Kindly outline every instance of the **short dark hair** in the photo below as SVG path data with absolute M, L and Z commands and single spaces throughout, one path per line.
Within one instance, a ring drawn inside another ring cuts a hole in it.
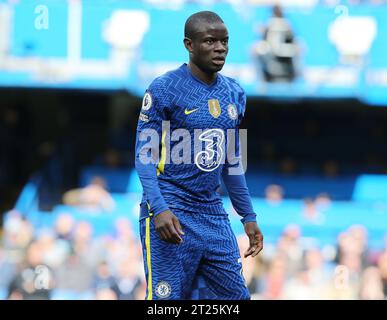
M 224 23 L 224 22 L 220 17 L 219 15 L 211 11 L 200 11 L 190 16 L 187 20 L 185 24 L 184 32 L 184 36 L 187 38 L 193 39 L 195 34 L 202 23 Z

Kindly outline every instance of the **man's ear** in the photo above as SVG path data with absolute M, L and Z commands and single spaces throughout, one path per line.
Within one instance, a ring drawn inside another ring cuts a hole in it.
M 192 53 L 193 49 L 193 44 L 192 40 L 186 37 L 184 39 L 184 44 L 186 49 L 191 53 Z

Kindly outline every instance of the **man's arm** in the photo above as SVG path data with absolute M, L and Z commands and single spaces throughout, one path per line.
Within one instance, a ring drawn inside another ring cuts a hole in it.
M 225 164 L 222 174 L 223 180 L 226 187 L 233 206 L 236 211 L 242 218 L 241 220 L 244 226 L 245 232 L 249 239 L 249 247 L 244 254 L 244 258 L 250 256 L 255 257 L 263 248 L 263 236 L 256 221 L 256 215 L 254 211 L 244 175 L 243 173 L 236 175 L 230 175 L 228 171 L 229 167 Z
M 235 142 L 235 151 L 232 155 L 227 151 L 227 158 L 222 173 L 222 177 L 233 206 L 236 211 L 242 218 L 241 220 L 244 226 L 245 232 L 249 239 L 249 247 L 244 254 L 245 258 L 251 255 L 254 257 L 263 249 L 263 236 L 256 221 L 256 214 L 254 211 L 247 185 L 245 177 L 242 158 L 240 150 L 239 131 L 239 127 L 244 115 L 246 103 L 246 96 L 242 88 L 240 88 L 239 97 L 240 108 L 238 122 L 236 127 Z M 228 141 L 229 145 L 232 141 Z
M 159 188 L 157 176 L 157 164 L 159 160 L 159 149 L 162 132 L 162 121 L 167 120 L 164 102 L 158 99 L 160 91 L 164 89 L 157 82 L 152 84 L 144 97 L 137 128 L 135 166 L 137 171 L 143 188 L 149 211 L 152 212 L 155 220 L 155 227 L 162 240 L 172 243 L 181 243 L 182 239 L 180 235 L 184 234 L 177 218 L 170 210 Z
M 135 166 L 143 188 L 149 211 L 155 216 L 164 211 L 168 210 L 168 206 L 163 197 L 160 190 L 157 179 L 157 167 L 159 159 L 159 149 L 162 131 L 162 121 L 166 119 L 165 108 L 162 103 L 158 98 L 159 85 L 153 83 L 145 94 L 143 100 L 137 127 L 135 154 Z

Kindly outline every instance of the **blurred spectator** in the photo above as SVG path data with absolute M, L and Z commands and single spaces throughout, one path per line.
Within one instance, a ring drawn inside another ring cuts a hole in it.
M 319 193 L 316 198 L 315 200 L 315 204 L 318 211 L 323 212 L 324 212 L 330 208 L 332 202 L 330 197 L 329 194 L 325 193 Z
M 117 275 L 118 296 L 120 300 L 131 300 L 135 299 L 137 290 L 141 290 L 142 282 L 144 278 L 142 271 L 141 257 L 136 258 L 138 259 L 128 259 L 122 260 L 119 266 L 118 270 Z M 145 294 L 139 299 L 144 299 L 145 295 Z
M 282 202 L 283 198 L 283 195 L 284 191 L 282 187 L 278 185 L 272 184 L 270 185 L 268 185 L 265 190 L 265 198 L 268 203 L 272 205 L 278 205 Z
M 368 259 L 367 232 L 363 226 L 355 225 L 351 227 L 345 232 L 343 232 L 338 236 L 339 244 L 338 242 L 337 262 L 341 264 L 345 265 L 355 274 L 359 273 L 360 271 L 368 265 Z
M 342 265 L 337 265 L 334 270 L 332 276 L 330 280 L 326 285 L 322 294 L 322 299 L 337 300 L 352 300 L 358 298 L 358 289 L 357 284 L 349 281 L 350 274 L 349 276 L 348 268 Z
M 310 198 L 305 198 L 304 200 L 303 215 L 304 219 L 309 223 L 322 225 L 325 221 L 325 218 L 323 214 L 319 211 L 317 206 L 314 200 Z
M 383 300 L 385 296 L 383 290 L 383 284 L 381 276 L 380 271 L 377 267 L 368 267 L 363 272 L 361 281 L 360 288 L 359 298 L 363 300 Z
M 122 157 L 120 153 L 116 149 L 110 148 L 107 150 L 106 150 L 103 156 L 103 162 L 104 166 L 110 169 L 114 169 L 119 168 L 122 164 Z
M 309 274 L 305 271 L 301 271 L 296 274 L 296 276 L 288 281 L 284 287 L 282 299 L 298 300 L 315 300 L 319 298 L 318 293 L 314 291 L 311 282 Z
M 322 253 L 320 249 L 314 248 L 306 251 L 305 258 L 305 269 L 307 280 L 311 289 L 311 295 L 309 299 L 315 298 L 316 299 L 324 299 L 323 291 L 330 279 L 333 270 L 331 270 L 330 265 L 325 263 Z
M 281 160 L 280 167 L 281 172 L 285 174 L 294 174 L 297 168 L 297 166 L 294 160 L 290 157 L 286 157 Z
M 348 230 L 349 233 L 355 246 L 360 259 L 362 268 L 364 268 L 368 266 L 368 258 L 369 254 L 368 249 L 368 234 L 367 230 L 364 226 L 360 225 L 352 225 Z
M 339 172 L 339 166 L 337 162 L 333 160 L 327 160 L 323 165 L 323 172 L 326 177 L 328 177 L 333 178 L 337 176 Z
M 134 228 L 131 222 L 125 217 L 119 217 L 115 222 L 115 233 L 116 237 L 119 241 L 128 242 L 135 241 L 135 237 L 133 231 Z
M 378 262 L 378 267 L 380 271 L 381 275 L 383 290 L 384 295 L 387 300 L 387 250 L 385 250 L 383 254 L 379 257 Z
M 56 239 L 56 235 L 54 233 L 51 229 L 45 229 L 40 231 L 38 236 L 36 238 L 36 243 L 39 244 L 41 250 L 43 255 L 43 263 L 51 268 L 56 268 L 63 264 L 66 259 L 70 253 L 71 249 L 70 244 L 66 241 L 60 239 Z
M 32 239 L 33 233 L 33 228 L 30 222 L 24 219 L 21 213 L 15 210 L 13 210 L 8 213 L 8 218 L 5 222 L 4 227 L 4 244 L 7 249 L 11 251 L 12 250 L 14 254 L 12 255 L 18 263 L 21 259 L 20 253 L 21 255 L 20 249 L 24 249 L 28 245 Z
M 286 258 L 281 255 L 277 255 L 273 257 L 270 263 L 266 274 L 263 280 L 263 288 L 262 293 L 264 299 L 281 299 L 282 297 L 284 287 L 287 279 L 286 275 L 287 267 Z
M 70 190 L 65 193 L 63 197 L 63 203 L 67 205 L 78 206 L 82 207 L 84 209 L 94 211 L 100 211 L 111 212 L 115 208 L 115 204 L 114 200 L 110 194 L 107 190 L 106 181 L 101 177 L 95 177 L 91 180 L 90 184 L 83 188 L 76 189 Z
M 93 268 L 99 264 L 105 257 L 107 255 L 106 250 L 105 239 L 100 237 L 93 237 L 93 226 L 89 222 L 83 221 L 79 221 L 75 229 L 71 244 L 74 254 L 79 257 L 82 261 L 82 263 L 87 265 L 88 267 Z
M 10 299 L 37 300 L 42 300 L 50 299 L 50 296 L 53 285 L 53 277 L 51 271 L 47 266 L 42 263 L 44 262 L 43 255 L 43 251 L 41 247 L 38 243 L 34 242 L 28 246 L 24 264 L 20 266 L 20 270 L 12 280 L 9 286 L 8 297 Z
M 92 288 L 92 275 L 93 277 L 92 267 L 88 264 L 85 261 L 81 256 L 74 252 L 66 259 L 66 261 L 62 265 L 58 267 L 55 274 L 56 278 L 56 288 L 57 290 L 74 292 L 78 294 L 86 292 Z
M 345 271 L 346 279 L 346 284 L 353 290 L 359 291 L 360 282 L 363 265 L 364 246 L 361 242 L 356 240 L 351 232 L 347 231 L 340 234 L 339 239 L 337 262 Z
M 0 291 L 7 289 L 9 285 L 12 278 L 14 278 L 16 270 L 16 264 L 10 261 L 9 257 L 9 253 L 0 246 Z
M 115 295 L 116 299 L 118 297 L 119 293 L 119 289 L 115 278 L 112 274 L 110 269 L 109 266 L 106 261 L 102 261 L 97 267 L 96 273 L 95 273 L 93 281 L 93 287 L 96 291 L 97 292 L 100 290 L 105 289 L 109 289 L 113 291 Z
M 70 240 L 72 235 L 72 233 L 75 223 L 74 219 L 70 214 L 66 213 L 61 213 L 58 217 L 55 223 L 55 230 L 56 234 L 59 239 Z
M 96 291 L 95 300 L 118 300 L 117 295 L 115 291 L 109 288 L 101 288 Z
M 302 268 L 304 250 L 301 245 L 300 241 L 301 235 L 301 230 L 299 226 L 294 224 L 288 224 L 285 228 L 277 243 L 277 253 L 285 257 L 287 264 L 287 272 L 289 276 L 293 276 L 296 272 Z
M 138 286 L 134 292 L 134 300 L 143 300 L 146 295 L 146 282 L 144 281 L 143 280 L 139 286 Z
M 272 16 L 269 21 L 263 32 L 263 40 L 256 43 L 253 47 L 253 56 L 255 60 L 259 61 L 260 67 L 262 71 L 265 81 L 270 82 L 292 82 L 296 76 L 295 64 L 295 60 L 298 54 L 298 47 L 292 29 L 290 25 L 284 16 L 281 7 L 278 5 L 274 5 L 272 11 Z

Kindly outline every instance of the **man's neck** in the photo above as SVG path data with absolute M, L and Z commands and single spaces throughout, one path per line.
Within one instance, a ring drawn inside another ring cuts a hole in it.
M 210 85 L 215 81 L 217 77 L 217 72 L 209 74 L 203 71 L 193 63 L 190 61 L 188 65 L 192 74 L 200 80 L 209 85 Z

